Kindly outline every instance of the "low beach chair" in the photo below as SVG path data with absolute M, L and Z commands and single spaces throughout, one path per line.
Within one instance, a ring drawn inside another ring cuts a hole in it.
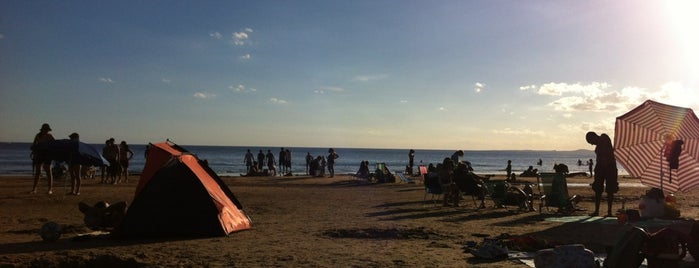
M 539 208 L 540 213 L 543 213 L 544 207 L 549 212 L 551 207 L 557 208 L 557 212 L 567 214 L 574 212 L 576 209 L 577 196 L 569 196 L 568 191 L 566 177 L 566 173 L 540 173 L 537 180 L 541 194 Z
M 398 176 L 402 182 L 407 183 L 415 183 L 415 181 L 411 178 L 410 178 L 403 173 L 399 172 L 396 172 L 396 176 Z
M 376 169 L 374 175 L 374 180 L 380 183 L 395 182 L 395 177 L 385 163 L 377 163 L 376 165 Z
M 424 203 L 428 194 L 431 195 L 431 200 L 436 204 L 441 198 L 443 194 L 443 190 L 439 181 L 439 176 L 435 173 L 430 173 L 432 174 L 425 173 L 424 178 L 425 194 L 423 198 Z

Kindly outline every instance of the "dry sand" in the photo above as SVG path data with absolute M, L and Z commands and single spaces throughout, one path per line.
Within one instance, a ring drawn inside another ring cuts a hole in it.
M 236 195 L 253 221 L 253 228 L 224 237 L 195 239 L 115 241 L 104 236 L 77 241 L 77 235 L 90 232 L 83 223 L 78 203 L 131 201 L 138 177 L 133 176 L 128 184 L 104 185 L 91 180 L 85 182 L 80 196 L 65 195 L 64 182 L 57 180 L 53 195 L 29 193 L 33 179 L 25 176 L 0 176 L 0 266 L 11 264 L 19 266 L 67 266 L 131 267 L 141 265 L 155 267 L 199 267 L 203 266 L 258 267 L 526 267 L 513 260 L 489 261 L 480 260 L 463 251 L 467 241 L 481 242 L 484 236 L 494 237 L 506 233 L 512 236 L 527 235 L 560 243 L 580 243 L 597 252 L 603 252 L 606 246 L 611 246 L 628 226 L 614 224 L 553 222 L 543 220 L 554 213 L 524 212 L 514 208 L 494 208 L 491 200 L 486 201 L 487 208 L 476 210 L 469 196 L 464 200 L 461 207 L 443 207 L 424 200 L 424 185 L 399 183 L 371 184 L 344 175 L 333 178 L 285 177 L 223 177 L 225 181 Z M 699 213 L 699 191 L 677 194 L 683 217 L 696 218 Z M 58 222 L 65 229 L 61 239 L 54 242 L 43 242 L 38 234 L 39 228 L 48 221 Z M 623 187 L 617 199 L 626 197 L 632 200 L 626 204 L 631 209 L 647 188 Z M 590 212 L 593 206 L 590 187 L 570 187 L 570 193 L 584 196 L 580 205 Z M 569 178 L 569 183 L 590 183 L 589 177 Z M 630 179 L 620 179 L 622 183 L 639 181 Z M 618 199 L 614 209 L 622 207 Z M 45 189 L 45 179 L 40 184 Z

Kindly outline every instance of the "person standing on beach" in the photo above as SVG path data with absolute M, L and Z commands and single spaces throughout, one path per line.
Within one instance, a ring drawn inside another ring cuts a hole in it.
M 588 163 L 589 171 L 590 174 L 589 177 L 593 177 L 593 166 L 594 164 L 593 159 L 589 159 Z
M 249 173 L 254 163 L 254 157 L 250 150 L 251 149 L 248 149 L 244 157 L 244 162 L 246 166 L 246 172 Z
M 291 155 L 291 151 L 287 148 L 284 155 L 285 157 L 285 162 L 284 164 L 286 168 L 286 173 L 283 175 L 290 175 L 290 177 L 292 173 L 291 163 L 292 159 Z
M 507 176 L 506 178 L 509 180 L 511 176 L 512 172 L 512 169 L 511 160 L 508 160 L 507 163 L 506 170 L 505 168 Z
M 456 151 L 451 155 L 451 159 L 454 164 L 455 165 L 456 165 L 461 162 L 461 160 L 460 158 L 464 156 L 464 152 L 461 150 Z
M 81 169 L 82 167 L 78 160 L 77 162 L 71 155 L 68 162 L 69 170 L 69 174 L 71 181 L 71 190 L 70 195 L 80 195 L 81 179 Z M 75 132 L 69 135 L 69 139 L 72 141 L 79 142 L 79 134 Z
M 278 161 L 280 168 L 280 175 L 286 174 L 285 173 L 285 152 L 284 148 L 281 148 L 278 158 L 280 160 Z
M 591 185 L 593 190 L 595 193 L 595 210 L 590 216 L 595 216 L 599 215 L 599 209 L 603 192 L 607 192 L 607 204 L 608 206 L 607 217 L 612 216 L 612 206 L 614 194 L 619 191 L 618 182 L 618 171 L 614 154 L 614 151 L 611 140 L 608 135 L 604 134 L 598 135 L 594 132 L 588 132 L 586 135 L 586 141 L 595 146 L 595 151 L 597 162 L 594 171 L 594 181 Z
M 328 152 L 329 152 L 328 159 L 327 157 L 328 170 L 330 174 L 330 178 L 334 177 L 334 169 L 335 159 L 339 158 L 339 155 L 333 150 L 335 149 L 330 148 Z
M 120 173 L 119 168 L 120 170 L 119 157 L 119 147 L 115 143 L 115 138 L 111 138 L 107 140 L 106 146 L 103 149 L 103 157 L 109 162 L 109 166 L 107 169 L 107 181 L 103 177 L 102 183 L 110 183 L 108 182 L 111 178 L 111 183 L 117 184 L 117 177 Z
M 48 183 L 48 194 L 52 194 L 53 178 L 51 168 L 51 160 L 49 156 L 43 153 L 34 152 L 32 151 L 31 155 L 33 164 L 34 174 L 34 182 L 32 191 L 29 193 L 36 193 L 41 172 L 42 167 L 47 175 Z M 35 145 L 45 142 L 53 141 L 54 137 L 49 133 L 51 129 L 48 123 L 44 123 L 41 128 L 39 133 L 36 134 L 32 144 Z
M 263 168 L 265 157 L 265 155 L 262 150 L 259 150 L 259 152 L 257 156 L 258 162 L 257 160 L 258 166 L 258 170 L 262 170 Z
M 267 162 L 267 166 L 269 173 L 271 176 L 275 176 L 276 174 L 276 170 L 275 165 L 276 167 L 275 158 L 271 150 L 268 150 L 267 154 L 266 155 Z
M 133 157 L 133 152 L 125 141 L 121 141 L 119 147 L 119 160 L 121 168 L 121 173 L 119 176 L 120 179 L 123 174 L 124 178 L 124 182 L 128 182 L 128 178 L 129 174 L 128 170 L 129 164 L 130 159 Z
M 409 174 L 412 174 L 414 163 L 415 151 L 412 149 L 411 148 L 408 155 L 409 157 Z
M 311 175 L 311 169 L 310 169 L 312 161 L 314 160 L 313 156 L 309 153 L 311 152 L 307 152 L 307 154 L 305 158 L 306 162 L 306 173 L 307 175 Z

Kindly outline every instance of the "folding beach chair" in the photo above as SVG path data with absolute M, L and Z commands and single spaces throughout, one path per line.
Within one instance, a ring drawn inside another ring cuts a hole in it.
M 419 171 L 419 175 L 424 177 L 428 172 L 427 171 L 427 166 L 423 165 L 419 165 L 418 169 Z
M 376 165 L 376 169 L 374 174 L 374 178 L 377 182 L 382 183 L 391 182 L 395 182 L 395 177 L 385 163 L 377 163 Z
M 396 172 L 396 176 L 398 176 L 402 182 L 407 183 L 415 183 L 415 181 L 411 178 L 410 178 L 403 173 L 399 172 Z
M 431 196 L 431 200 L 437 205 L 437 202 L 443 194 L 443 190 L 440 183 L 438 174 L 433 172 L 434 173 L 425 173 L 424 178 L 425 194 L 423 198 L 424 203 L 428 194 L 432 195 Z
M 540 188 L 539 189 L 542 194 L 540 198 L 539 210 L 542 214 L 545 207 L 548 212 L 552 206 L 558 208 L 557 212 L 566 213 L 574 212 L 576 209 L 577 196 L 569 196 L 567 187 L 566 174 L 562 173 L 540 173 L 537 179 L 538 184 Z

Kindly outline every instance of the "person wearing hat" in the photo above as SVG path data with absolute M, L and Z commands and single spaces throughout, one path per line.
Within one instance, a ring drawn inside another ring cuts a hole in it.
M 614 194 L 619 191 L 618 182 L 618 171 L 614 154 L 614 151 L 610 137 L 606 134 L 599 135 L 594 132 L 588 132 L 586 135 L 586 141 L 590 144 L 595 145 L 596 163 L 594 170 L 594 181 L 591 185 L 593 190 L 595 193 L 595 210 L 590 216 L 595 216 L 599 215 L 599 209 L 603 192 L 607 192 L 607 199 L 608 211 L 606 216 L 608 217 L 612 216 L 612 206 Z
M 38 184 L 41 173 L 41 169 L 43 168 L 47 176 L 48 182 L 48 194 L 52 194 L 53 179 L 51 169 L 51 160 L 49 156 L 45 154 L 37 152 L 32 152 L 31 157 L 32 155 L 34 174 L 34 181 L 33 188 L 31 193 L 36 193 L 37 191 Z M 53 141 L 54 137 L 49 133 L 51 130 L 49 124 L 45 123 L 41 126 L 40 132 L 36 134 L 34 139 L 33 144 L 34 145 L 45 142 Z

